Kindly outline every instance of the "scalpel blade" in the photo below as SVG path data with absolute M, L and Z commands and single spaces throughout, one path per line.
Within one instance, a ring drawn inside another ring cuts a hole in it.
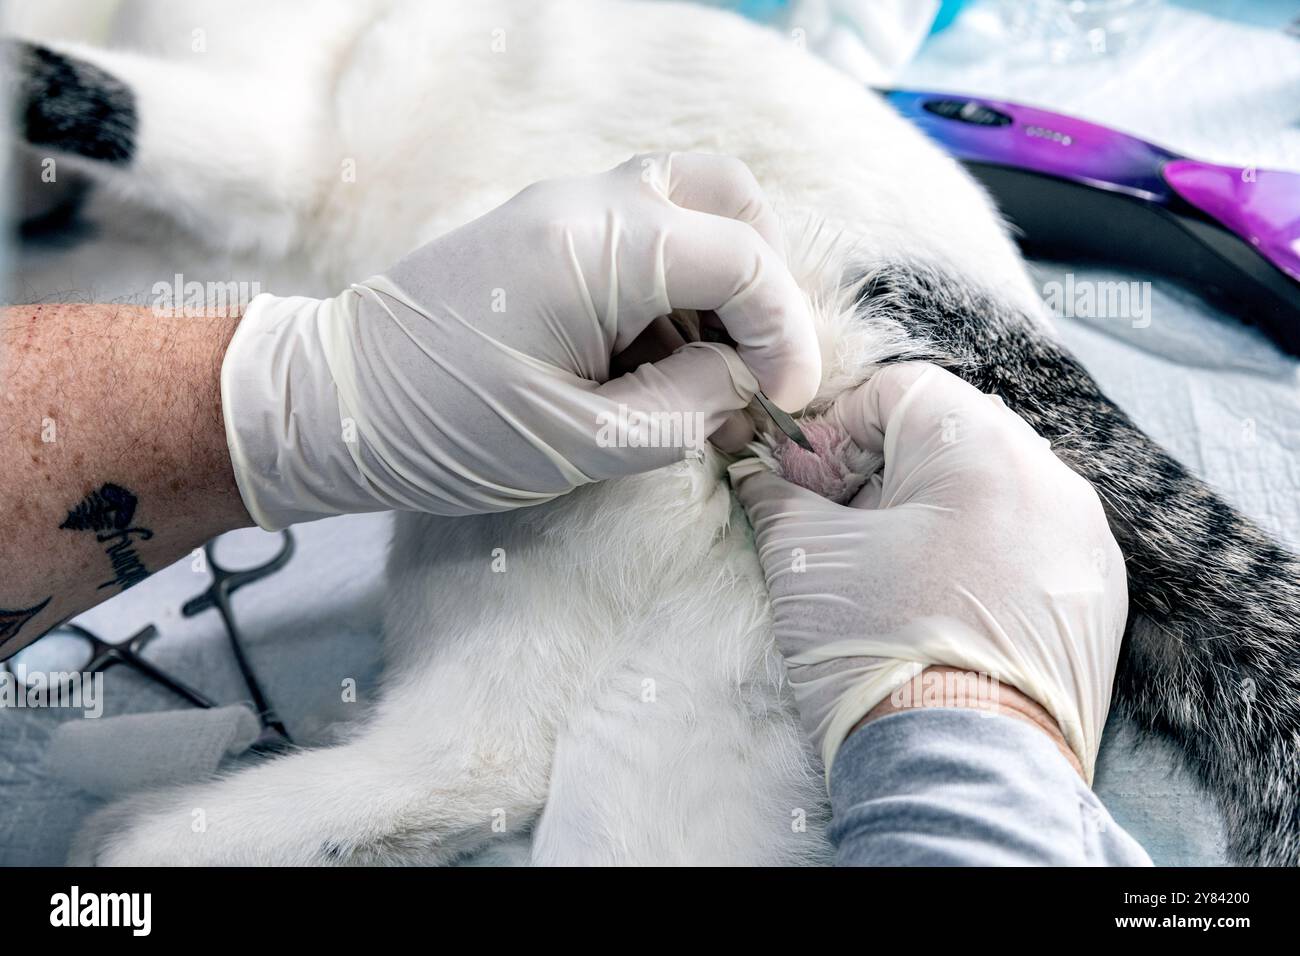
M 774 404 L 763 392 L 759 391 L 755 396 L 759 404 L 782 432 L 792 441 L 807 451 L 812 452 L 813 448 L 795 420 L 787 413 Z

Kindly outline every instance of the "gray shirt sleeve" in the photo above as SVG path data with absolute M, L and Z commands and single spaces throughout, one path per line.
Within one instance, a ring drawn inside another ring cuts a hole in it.
M 829 777 L 833 819 L 830 831 L 838 865 L 1073 865 L 1150 866 L 1152 861 L 1138 843 L 1112 819 L 1104 807 L 1045 734 L 1020 720 L 966 708 L 926 708 L 881 718 L 854 732 L 840 748 Z

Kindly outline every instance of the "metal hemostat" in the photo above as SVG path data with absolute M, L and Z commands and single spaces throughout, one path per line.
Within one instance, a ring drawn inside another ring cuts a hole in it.
M 216 540 L 205 544 L 205 554 L 213 579 L 206 591 L 186 602 L 182 609 L 183 617 L 193 617 L 212 607 L 218 609 L 233 654 L 263 728 L 263 733 L 252 749 L 256 752 L 274 752 L 285 749 L 292 741 L 283 723 L 274 711 L 247 657 L 231 604 L 231 596 L 242 587 L 263 579 L 283 568 L 295 551 L 295 542 L 290 530 L 279 532 L 282 543 L 277 553 L 266 562 L 250 568 L 230 569 L 216 561 Z M 17 676 L 25 655 L 48 651 L 41 643 L 57 635 L 56 640 L 71 641 L 77 660 L 59 664 L 61 671 L 95 674 L 121 664 L 199 708 L 215 708 L 218 704 L 196 689 L 152 664 L 141 655 L 144 647 L 158 635 L 158 629 L 150 623 L 121 643 L 108 642 L 79 625 L 69 623 L 56 628 L 30 648 L 26 648 L 3 666 Z

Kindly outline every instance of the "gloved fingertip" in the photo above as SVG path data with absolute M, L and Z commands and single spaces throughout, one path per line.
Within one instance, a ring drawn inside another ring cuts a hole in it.
M 831 410 L 831 418 L 845 430 L 862 450 L 878 454 L 883 453 L 884 435 L 893 414 L 904 396 L 926 376 L 939 367 L 920 361 L 889 366 L 879 371 L 866 383 L 836 399 Z
M 771 469 L 756 457 L 750 457 L 736 461 L 728 466 L 727 471 L 731 485 L 738 490 L 740 485 L 748 478 L 761 473 L 772 474 Z
M 759 383 L 752 372 L 733 348 L 721 343 L 709 342 L 690 342 L 678 349 L 673 355 L 682 355 L 694 350 L 707 350 L 721 358 L 736 394 L 742 401 L 739 407 L 747 405 L 759 389 Z
M 839 507 L 816 493 L 792 482 L 778 474 L 766 463 L 752 456 L 729 465 L 728 474 L 733 491 L 752 519 L 756 516 L 767 516 L 775 513 L 791 514 Z
M 814 338 L 795 353 L 782 356 L 779 363 L 774 363 L 751 348 L 740 349 L 746 361 L 755 368 L 758 382 L 767 398 L 783 410 L 793 414 L 803 410 L 816 398 L 822 378 L 821 357 Z
M 860 510 L 877 510 L 880 506 L 883 490 L 882 478 L 881 473 L 877 472 L 869 477 L 863 487 L 849 503 L 849 507 Z
M 754 438 L 754 429 L 752 421 L 743 411 L 734 411 L 724 421 L 709 437 L 710 442 L 724 453 L 733 454 L 740 452 Z

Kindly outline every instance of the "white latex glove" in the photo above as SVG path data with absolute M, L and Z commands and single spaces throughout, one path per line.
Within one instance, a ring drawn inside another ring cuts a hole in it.
M 748 168 L 735 159 L 693 154 L 641 155 L 601 175 L 536 183 L 483 217 L 425 245 L 389 271 L 328 300 L 260 295 L 251 302 L 225 357 L 222 373 L 223 411 L 236 480 L 251 517 L 266 530 L 340 513 L 396 509 L 452 515 L 498 511 L 544 502 L 587 482 L 653 469 L 687 457 L 732 413 L 748 405 L 759 386 L 781 407 L 796 411 L 812 398 L 820 377 L 820 354 L 806 302 L 784 263 L 779 225 Z M 663 360 L 610 380 L 611 356 L 625 349 L 653 320 L 677 308 L 715 310 L 738 348 L 692 342 Z M 617 429 L 637 415 L 664 415 L 638 436 Z
M 946 665 L 992 676 L 1040 703 L 1055 718 L 1090 783 L 1128 611 L 1125 565 L 1093 488 L 1052 454 L 1047 442 L 1002 403 L 936 366 L 915 363 L 888 368 L 835 404 L 830 415 L 863 450 L 883 455 L 884 472 L 844 507 L 779 478 L 754 458 L 731 466 L 732 484 L 749 515 L 774 606 L 776 636 L 804 727 L 829 768 L 846 734 L 877 704 L 928 665 Z

